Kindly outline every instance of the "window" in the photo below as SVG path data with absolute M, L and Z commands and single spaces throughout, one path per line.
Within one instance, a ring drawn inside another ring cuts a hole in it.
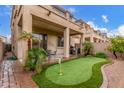
M 33 37 L 38 38 L 35 40 L 33 40 L 33 47 L 41 47 L 45 49 L 46 51 L 47 47 L 47 35 L 43 34 L 34 34 L 33 32 Z
M 90 41 L 90 37 L 86 37 L 85 40 L 86 41 Z
M 12 46 L 13 50 L 15 49 L 14 45 L 13 48 Z
M 63 47 L 64 45 L 64 38 L 62 37 L 58 37 L 58 47 Z

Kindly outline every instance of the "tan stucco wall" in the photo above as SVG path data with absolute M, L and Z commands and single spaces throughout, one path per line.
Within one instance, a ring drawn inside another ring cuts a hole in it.
M 107 38 L 100 36 L 94 33 L 90 33 L 88 34 L 84 34 L 83 39 L 86 40 L 84 39 L 90 37 L 90 41 L 93 42 L 94 42 L 93 39 L 94 38 L 96 38 L 98 43 L 99 40 L 106 42 L 107 40 Z
M 52 35 L 48 35 L 48 36 L 47 49 L 49 50 L 56 51 L 57 49 L 57 36 Z
M 80 38 L 76 37 L 71 37 L 70 40 L 70 45 L 75 46 L 75 44 L 80 44 Z
M 63 57 L 64 55 L 64 47 L 57 47 L 57 57 Z
M 57 46 L 58 42 L 58 37 L 54 35 L 48 35 L 47 49 L 49 50 L 56 51 L 57 57 L 63 57 L 64 55 L 64 47 L 59 47 Z
M 30 13 L 39 17 L 45 19 L 49 21 L 60 25 L 64 27 L 68 27 L 67 26 L 72 29 L 78 32 L 82 33 L 82 30 L 81 30 L 79 25 L 69 20 L 67 20 L 68 16 L 63 17 L 61 16 L 57 16 L 60 14 L 58 13 L 54 10 L 53 10 L 51 6 L 43 6 L 39 7 L 41 6 L 37 6 L 33 5 L 35 6 L 28 6 L 27 8 L 29 9 Z M 50 12 L 49 11 L 53 12 L 49 15 L 51 16 L 47 16 L 47 14 Z M 45 8 L 42 8 L 43 7 Z
M 108 48 L 108 47 L 110 44 L 106 42 L 102 43 L 93 43 L 93 54 L 96 54 L 98 52 L 102 52 L 106 54 L 109 54 L 110 53 L 107 48 Z
M 69 13 L 67 12 L 63 17 L 61 13 L 59 13 L 50 6 L 49 5 L 47 6 L 41 6 L 31 5 L 29 6 L 22 6 L 22 7 L 19 14 L 15 17 L 17 18 L 12 18 L 12 21 L 11 28 L 14 33 L 14 39 L 15 39 L 14 43 L 11 44 L 14 46 L 15 46 L 15 52 L 18 57 L 21 58 L 23 54 L 23 59 L 26 55 L 26 53 L 28 49 L 27 44 L 27 42 L 26 41 L 22 43 L 23 42 L 18 41 L 19 33 L 19 32 L 24 31 L 28 32 L 32 32 L 33 25 L 32 22 L 33 22 L 32 15 L 37 17 L 38 18 L 46 21 L 49 22 L 56 24 L 60 27 L 65 29 L 65 31 L 63 31 L 64 37 L 64 41 L 66 41 L 66 43 L 64 43 L 64 48 L 57 47 L 57 36 L 55 35 L 48 34 L 48 39 L 47 46 L 48 50 L 56 51 L 56 49 L 58 54 L 63 54 L 68 57 L 69 51 L 68 52 L 69 48 L 69 43 L 71 43 L 73 45 L 75 45 L 75 43 L 80 43 L 80 38 L 71 38 L 71 41 L 69 42 L 69 36 L 71 33 L 71 31 L 74 31 L 79 34 L 79 33 L 82 34 L 83 32 L 83 31 L 80 26 L 76 23 L 72 22 L 72 20 L 71 19 L 67 19 L 69 18 Z M 19 21 L 22 16 L 21 22 L 22 26 L 21 30 L 19 30 L 18 25 Z M 16 8 L 18 12 L 19 11 L 17 6 L 13 13 L 16 12 Z M 12 25 L 14 21 L 14 26 L 12 26 Z M 50 14 L 50 15 L 47 14 L 51 13 Z M 85 33 L 84 36 L 85 38 Z M 42 32 L 41 30 L 40 32 Z M 95 35 L 94 36 L 95 38 Z M 84 41 L 84 38 L 83 39 Z M 23 52 L 20 52 L 21 51 Z
M 2 41 L 0 41 L 0 63 L 3 58 L 4 49 L 4 45 Z

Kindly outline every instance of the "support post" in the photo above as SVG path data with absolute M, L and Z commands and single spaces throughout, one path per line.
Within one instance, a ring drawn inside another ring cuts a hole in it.
M 24 12 L 22 18 L 22 32 L 25 31 L 31 33 L 32 33 L 32 16 L 30 12 L 29 11 L 27 6 L 24 7 Z M 24 41 L 23 39 L 22 46 L 23 56 L 22 61 L 25 62 L 26 60 L 28 48 L 28 41 Z M 31 42 L 31 48 L 32 46 L 32 40 Z
M 68 27 L 67 27 L 64 32 L 64 56 L 65 58 L 69 58 L 69 47 L 70 49 L 69 43 L 70 31 Z
M 81 34 L 80 43 L 80 53 L 82 56 L 83 52 L 82 54 L 82 49 L 83 45 L 82 47 L 83 41 L 83 34 Z

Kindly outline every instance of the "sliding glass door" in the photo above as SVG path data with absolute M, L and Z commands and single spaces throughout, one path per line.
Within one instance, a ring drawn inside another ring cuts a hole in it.
M 36 39 L 33 40 L 32 46 L 35 47 L 41 47 L 45 49 L 46 51 L 47 47 L 47 35 L 45 34 L 33 34 L 33 35 Z

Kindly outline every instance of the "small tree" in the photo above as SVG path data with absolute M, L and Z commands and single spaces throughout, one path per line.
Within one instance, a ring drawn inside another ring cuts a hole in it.
M 90 55 L 92 51 L 93 47 L 92 43 L 88 41 L 85 41 L 83 45 L 85 47 L 83 48 L 84 54 L 85 56 Z
M 118 37 L 120 36 L 113 38 L 111 38 L 111 46 L 107 49 L 110 49 L 108 50 L 112 52 L 116 59 L 118 58 L 116 53 L 120 53 L 123 54 L 124 52 L 124 38 L 122 37 Z
M 22 32 L 19 38 L 19 39 L 26 40 L 28 43 L 28 47 L 30 51 L 31 48 L 31 41 L 33 37 L 32 33 L 30 33 L 23 31 L 25 32 Z

